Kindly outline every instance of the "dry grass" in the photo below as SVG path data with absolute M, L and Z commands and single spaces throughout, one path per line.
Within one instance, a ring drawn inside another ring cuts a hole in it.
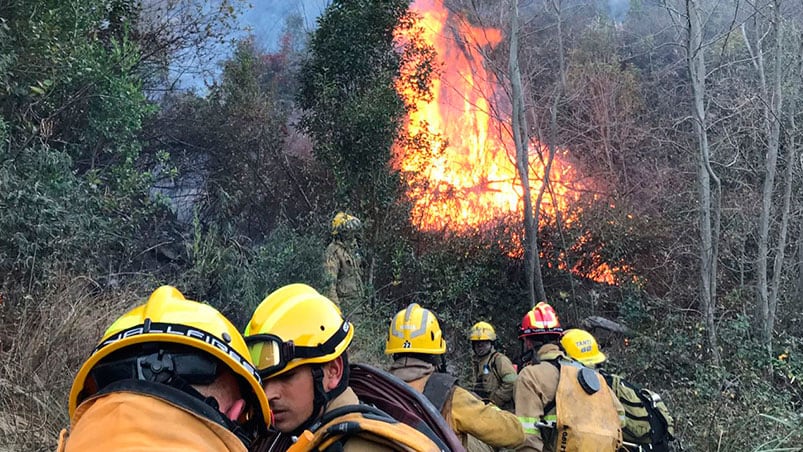
M 141 293 L 136 295 L 132 289 L 102 291 L 89 280 L 82 278 L 68 278 L 64 277 L 49 286 L 44 293 L 24 296 L 12 301 L 7 298 L 0 308 L 0 416 L 0 451 L 51 451 L 55 449 L 60 429 L 68 425 L 67 399 L 74 376 L 104 331 L 113 320 L 140 299 Z

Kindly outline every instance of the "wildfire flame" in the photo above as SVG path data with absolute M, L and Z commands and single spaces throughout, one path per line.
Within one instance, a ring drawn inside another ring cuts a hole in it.
M 408 132 L 413 135 L 425 128 L 427 132 L 444 136 L 445 143 L 433 149 L 426 169 L 410 187 L 408 193 L 414 204 L 412 222 L 422 230 L 449 230 L 458 232 L 479 227 L 496 219 L 522 212 L 522 191 L 515 163 L 515 149 L 509 130 L 500 118 L 504 113 L 494 112 L 488 99 L 494 99 L 497 85 L 492 75 L 485 67 L 482 51 L 491 49 L 502 41 L 502 33 L 499 29 L 475 27 L 448 12 L 440 0 L 417 0 L 411 8 L 421 16 L 422 38 L 433 46 L 442 62 L 440 77 L 432 81 L 432 100 L 418 100 L 408 119 Z M 566 151 L 562 151 L 555 160 L 550 172 L 551 191 L 546 193 L 542 208 L 545 214 L 563 211 L 576 196 L 576 191 L 560 181 L 576 181 L 574 170 L 561 158 Z M 546 151 L 536 142 L 531 144 L 531 191 L 537 194 L 543 177 L 543 166 L 536 156 Z M 400 169 L 410 172 L 418 171 L 420 156 L 397 149 Z M 401 92 L 406 99 L 414 98 L 409 92 Z
M 402 97 L 416 106 L 408 118 L 407 131 L 410 137 L 422 132 L 443 137 L 426 155 L 399 147 L 395 150 L 397 165 L 402 171 L 416 175 L 408 181 L 408 195 L 413 205 L 411 222 L 421 230 L 462 232 L 476 229 L 512 214 L 520 217 L 523 210 L 522 190 L 515 162 L 515 148 L 509 127 L 509 113 L 495 111 L 503 102 L 492 103 L 488 99 L 502 99 L 496 95 L 498 83 L 484 63 L 483 51 L 490 51 L 503 40 L 500 29 L 476 27 L 446 9 L 441 0 L 416 0 L 411 7 L 420 17 L 421 38 L 435 49 L 441 64 L 439 77 L 432 80 L 431 99 L 421 100 L 410 91 L 399 85 L 398 89 Z M 579 191 L 584 189 L 568 160 L 566 150 L 559 150 L 552 164 L 549 176 L 549 190 L 545 191 L 541 207 L 542 218 L 553 218 L 558 211 L 564 215 L 563 221 L 571 222 L 571 215 L 566 216 L 570 206 L 579 198 Z M 530 181 L 533 200 L 539 191 L 543 182 L 545 147 L 536 141 L 530 144 Z M 597 281 L 612 282 L 611 268 L 603 263 L 590 276 Z M 510 255 L 520 255 L 520 250 L 511 250 Z M 422 170 L 421 159 L 428 160 Z

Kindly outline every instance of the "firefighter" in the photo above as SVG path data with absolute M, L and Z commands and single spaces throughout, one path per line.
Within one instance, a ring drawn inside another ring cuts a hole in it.
M 157 450 L 194 451 L 204 450 L 245 452 L 255 437 L 267 430 L 271 418 L 266 397 L 242 336 L 227 319 L 211 306 L 188 300 L 174 287 L 164 286 L 154 291 L 145 304 L 136 307 L 119 318 L 108 328 L 94 351 L 78 372 L 69 395 L 70 428 L 61 432 L 58 451 L 124 451 Z
M 569 329 L 561 336 L 561 346 L 570 357 L 590 368 L 596 368 L 606 381 L 620 401 L 626 412 L 622 423 L 623 437 L 626 449 L 633 452 L 647 450 L 658 452 L 670 450 L 670 443 L 674 438 L 674 420 L 665 403 L 657 393 L 626 380 L 619 375 L 605 372 L 598 368 L 608 359 L 600 349 L 596 339 L 591 333 L 580 329 Z
M 524 432 L 515 415 L 503 410 L 492 404 L 487 404 L 470 392 L 457 385 L 456 378 L 443 372 L 446 347 L 438 321 L 434 313 L 413 302 L 406 308 L 398 312 L 391 321 L 385 348 L 385 353 L 393 356 L 394 361 L 389 371 L 426 396 L 441 413 L 469 452 L 493 450 L 490 448 L 515 448 L 524 440 Z
M 475 385 L 474 392 L 484 399 L 488 399 L 501 408 L 512 411 L 513 407 L 513 393 L 517 374 L 510 359 L 505 355 L 495 349 L 496 333 L 492 325 L 486 322 L 477 322 L 470 330 L 470 339 L 474 356 L 472 361 Z
M 363 260 L 359 248 L 358 237 L 362 227 L 362 223 L 358 218 L 340 211 L 335 216 L 331 223 L 331 232 L 332 240 L 325 250 L 324 259 L 324 271 L 328 284 L 325 295 L 338 306 L 351 310 L 356 309 L 365 297 L 365 289 L 363 281 Z
M 515 385 L 515 412 L 525 431 L 526 439 L 519 451 L 553 451 L 557 450 L 576 451 L 590 450 L 614 452 L 621 444 L 621 429 L 620 424 L 624 411 L 615 396 L 601 377 L 590 369 L 575 367 L 558 345 L 563 331 L 555 310 L 547 302 L 540 302 L 523 316 L 519 331 L 519 337 L 523 342 L 525 351 L 521 360 L 522 366 Z M 589 437 L 583 435 L 591 430 L 595 433 Z M 574 425 L 573 422 L 587 422 L 582 426 Z M 562 376 L 570 374 L 572 378 L 566 379 Z M 586 385 L 579 384 L 581 376 Z M 562 425 L 570 427 L 560 431 Z M 586 392 L 588 386 L 595 390 Z M 562 442 L 558 447 L 558 436 Z
M 341 411 L 361 405 L 358 397 L 348 384 L 349 378 L 348 348 L 352 341 L 354 333 L 353 325 L 343 317 L 339 308 L 331 301 L 309 286 L 297 283 L 285 286 L 268 295 L 256 309 L 245 330 L 245 337 L 256 366 L 263 380 L 265 393 L 273 408 L 276 435 L 265 435 L 253 451 L 286 450 L 292 443 L 292 438 L 310 438 L 306 431 L 325 416 L 337 410 Z M 374 437 L 352 436 L 343 441 L 345 450 L 373 451 L 390 450 L 388 445 Z M 422 437 L 418 442 L 422 450 L 439 449 L 426 445 L 427 437 Z M 399 423 L 396 428 L 407 428 L 403 435 L 415 435 L 419 432 Z

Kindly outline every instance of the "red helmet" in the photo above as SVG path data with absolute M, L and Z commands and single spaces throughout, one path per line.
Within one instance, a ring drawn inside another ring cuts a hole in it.
M 539 303 L 523 317 L 519 331 L 519 339 L 529 336 L 546 335 L 552 335 L 559 336 L 563 331 L 555 311 L 552 306 L 543 301 Z

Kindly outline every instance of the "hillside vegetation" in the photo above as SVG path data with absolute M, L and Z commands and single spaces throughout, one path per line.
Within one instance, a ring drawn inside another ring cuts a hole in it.
M 515 331 L 532 302 L 522 244 L 525 234 L 520 211 L 471 227 L 422 228 L 413 192 L 465 198 L 480 190 L 437 186 L 422 177 L 451 140 L 436 132 L 408 127 L 404 119 L 431 95 L 447 68 L 403 0 L 333 1 L 308 34 L 300 17 L 287 17 L 282 41 L 270 52 L 252 37 L 229 42 L 245 3 L 238 0 L 141 2 L 130 0 L 14 0 L 0 3 L 0 452 L 52 450 L 67 419 L 67 395 L 76 372 L 110 322 L 161 284 L 173 284 L 191 299 L 212 303 L 243 328 L 255 306 L 273 289 L 294 281 L 324 287 L 321 263 L 333 214 L 342 209 L 362 218 L 369 298 L 353 311 L 358 322 L 352 360 L 387 365 L 382 344 L 391 315 L 415 301 L 437 313 L 447 338 L 449 367 L 467 383 L 470 357 L 468 329 L 480 319 L 496 325 L 502 348 L 511 356 L 521 352 Z M 532 167 L 541 167 L 552 151 L 561 151 L 580 190 L 564 204 L 542 205 L 536 244 L 543 291 L 566 327 L 579 326 L 588 316 L 603 316 L 629 327 L 631 335 L 600 335 L 610 368 L 663 395 L 677 422 L 677 447 L 687 451 L 803 450 L 803 163 L 801 117 L 803 105 L 803 15 L 793 1 L 633 1 L 624 10 L 580 0 L 563 2 L 523 2 L 518 8 L 518 53 L 527 141 L 544 145 L 530 155 Z M 484 68 L 497 90 L 487 96 L 498 134 L 511 137 L 510 25 L 515 13 L 506 2 L 446 1 L 452 26 L 442 33 L 479 55 L 471 64 Z M 208 86 L 182 90 L 175 74 L 215 68 L 196 64 L 223 59 L 220 72 L 206 72 Z M 459 31 L 500 30 L 500 42 L 488 46 Z M 417 157 L 400 169 L 398 150 Z

